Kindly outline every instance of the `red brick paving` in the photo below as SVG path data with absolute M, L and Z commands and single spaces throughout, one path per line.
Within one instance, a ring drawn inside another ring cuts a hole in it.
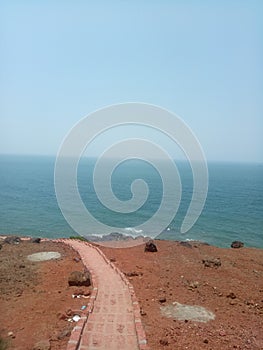
M 91 298 L 91 302 L 89 306 L 87 320 L 81 324 L 76 326 L 71 335 L 67 350 L 133 350 L 148 349 L 146 343 L 145 334 L 141 322 L 138 303 L 135 296 L 133 288 L 118 269 L 106 259 L 102 252 L 97 248 L 87 243 L 75 240 L 63 240 L 64 243 L 68 244 L 79 253 L 84 264 L 92 274 L 94 289 Z

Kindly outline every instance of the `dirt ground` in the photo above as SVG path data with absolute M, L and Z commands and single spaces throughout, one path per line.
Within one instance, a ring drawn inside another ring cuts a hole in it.
M 142 309 L 141 313 L 149 344 L 152 350 L 165 350 L 184 349 L 199 350 L 207 349 L 211 350 L 234 349 L 263 349 L 263 250 L 243 248 L 239 249 L 223 249 L 201 244 L 192 244 L 192 247 L 169 241 L 155 241 L 159 252 L 153 253 L 144 253 L 144 245 L 125 249 L 117 249 L 101 248 L 104 252 L 128 277 L 134 287 Z M 161 307 L 175 303 L 202 306 L 214 313 L 215 319 L 206 323 L 168 318 L 162 315 L 160 311 Z M 212 260 L 211 266 L 205 266 L 202 260 L 207 260 L 206 265 Z
M 263 250 L 247 248 L 235 249 L 223 249 L 201 244 L 192 244 L 192 246 L 184 246 L 177 242 L 165 241 L 156 241 L 158 253 L 144 253 L 144 245 L 123 249 L 101 248 L 108 257 L 124 272 L 133 285 L 141 306 L 141 313 L 147 337 L 151 350 L 200 349 L 216 350 L 227 349 L 263 349 Z M 75 313 L 79 313 L 80 308 L 88 302 L 86 298 L 72 298 L 72 294 L 84 292 L 80 287 L 68 287 L 68 277 L 71 271 L 84 270 L 81 261 L 77 262 L 78 254 L 68 247 L 58 243 L 46 242 L 37 243 L 24 242 L 17 245 L 3 244 L 0 254 L 0 336 L 8 341 L 10 350 L 32 350 L 37 341 L 46 340 L 50 341 L 52 350 L 65 349 L 71 328 L 74 324 L 66 320 Z M 205 307 L 215 315 L 215 319 L 206 323 L 168 318 L 161 313 L 161 308 L 174 302 Z M 42 262 L 29 262 L 27 255 L 41 251 L 56 251 L 61 253 L 61 259 Z
M 80 314 L 80 308 L 87 303 L 88 298 L 72 298 L 72 294 L 77 294 L 81 293 L 88 294 L 90 288 L 86 287 L 68 287 L 68 277 L 71 271 L 83 271 L 83 266 L 81 261 L 77 262 L 73 259 L 78 258 L 78 254 L 68 247 L 64 245 L 50 242 L 32 243 L 26 241 L 17 245 L 3 244 L 0 253 L 0 335 L 8 345 L 7 349 L 24 350 L 32 350 L 35 345 L 40 341 L 49 341 L 52 350 L 65 349 L 71 330 L 76 323 L 67 321 L 75 314 Z M 44 261 L 40 262 L 31 262 L 26 258 L 30 254 L 43 251 L 55 251 L 61 253 L 61 258 L 57 260 Z

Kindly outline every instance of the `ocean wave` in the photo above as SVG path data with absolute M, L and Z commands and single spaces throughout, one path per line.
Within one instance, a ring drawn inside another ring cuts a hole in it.
M 124 230 L 132 234 L 142 234 L 143 232 L 144 231 L 140 229 L 136 229 L 132 227 L 128 227 L 124 228 Z

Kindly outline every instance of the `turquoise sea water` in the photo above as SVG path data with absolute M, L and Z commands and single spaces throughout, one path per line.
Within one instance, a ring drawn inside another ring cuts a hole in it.
M 185 234 L 180 234 L 180 227 L 190 202 L 193 189 L 191 167 L 186 163 L 177 163 L 182 183 L 182 199 L 177 215 L 160 237 L 175 240 L 201 240 L 217 246 L 229 247 L 233 240 L 241 240 L 248 246 L 263 248 L 263 164 L 209 163 L 209 190 L 204 210 L 195 225 Z M 19 156 L 4 156 L 0 157 L 0 234 L 12 234 L 38 236 L 53 238 L 69 236 L 75 234 L 74 230 L 69 226 L 61 213 L 57 203 L 54 187 L 54 170 L 55 158 L 49 157 Z M 120 200 L 128 200 L 131 196 L 130 186 L 132 181 L 141 177 L 147 182 L 149 189 L 148 201 L 135 213 L 127 214 L 120 214 L 106 208 L 100 203 L 93 188 L 92 177 L 95 160 L 91 159 L 83 159 L 80 163 L 78 171 L 78 183 L 80 194 L 88 210 L 99 220 L 108 225 L 118 227 L 121 233 L 133 234 L 133 227 L 144 222 L 158 209 L 162 196 L 162 181 L 157 171 L 147 163 L 136 160 L 127 161 L 116 169 L 112 178 L 112 187 L 115 194 Z M 93 231 L 92 225 L 86 229 L 91 235 Z M 149 234 L 149 232 L 140 232 L 140 234 Z

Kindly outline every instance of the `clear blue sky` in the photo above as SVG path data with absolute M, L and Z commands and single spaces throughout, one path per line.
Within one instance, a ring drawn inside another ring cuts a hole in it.
M 201 1 L 170 1 L 166 0 L 138 1 L 34 1 L 1 1 L 0 20 L 0 72 L 1 76 L 0 97 L 0 153 L 29 154 L 56 154 L 63 137 L 78 120 L 93 111 L 110 104 L 128 102 L 144 102 L 162 106 L 180 115 L 198 137 L 209 160 L 263 161 L 263 39 L 263 1 Z

